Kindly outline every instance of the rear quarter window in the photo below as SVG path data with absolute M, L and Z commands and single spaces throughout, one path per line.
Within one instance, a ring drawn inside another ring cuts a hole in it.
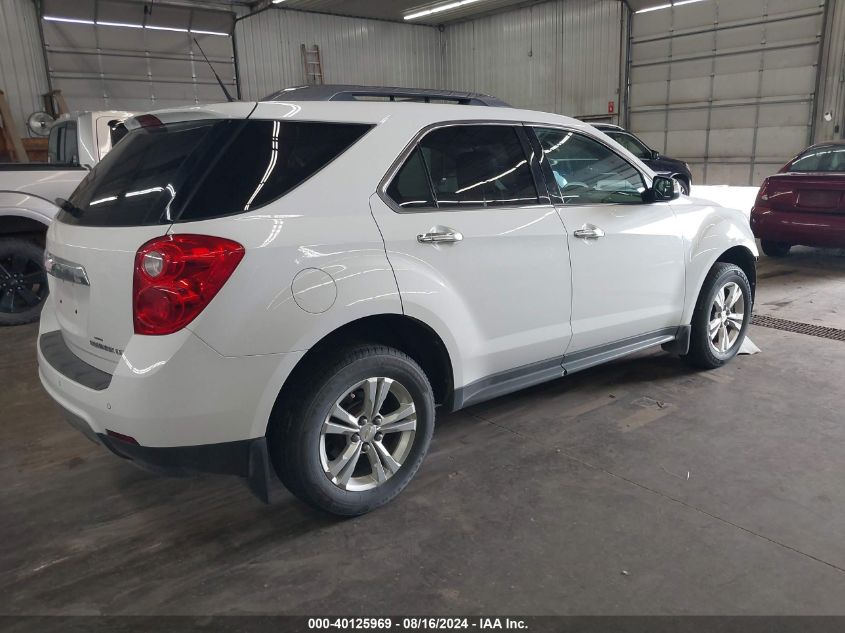
M 95 226 L 135 226 L 195 221 L 242 213 L 272 202 L 301 184 L 347 149 L 370 129 L 370 125 L 311 122 L 226 120 L 185 122 L 137 129 L 127 134 L 89 174 L 63 207 L 57 219 L 65 223 Z

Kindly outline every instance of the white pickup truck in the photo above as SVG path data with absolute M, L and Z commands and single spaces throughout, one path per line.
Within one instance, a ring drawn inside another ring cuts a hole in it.
M 126 132 L 122 122 L 133 114 L 121 111 L 81 112 L 55 122 L 51 128 L 48 143 L 48 163 L 0 163 L 0 326 L 28 323 L 37 319 L 48 291 L 43 261 L 44 238 L 47 228 L 59 209 L 56 203 L 56 198 L 67 198 L 95 164 L 100 161 Z

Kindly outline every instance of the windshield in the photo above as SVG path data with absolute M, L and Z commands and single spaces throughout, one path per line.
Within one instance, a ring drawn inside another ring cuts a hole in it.
M 629 133 L 616 131 L 606 131 L 605 133 L 611 138 L 633 154 L 638 158 L 648 160 L 652 158 L 650 149 L 636 137 Z

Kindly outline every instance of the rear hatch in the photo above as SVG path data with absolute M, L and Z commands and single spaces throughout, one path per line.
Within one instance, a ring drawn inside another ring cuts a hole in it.
M 761 197 L 765 202 L 766 206 L 775 211 L 817 213 L 845 214 L 845 173 L 840 172 L 818 173 L 796 173 L 792 172 L 770 176 L 765 190 L 761 192 Z
M 62 207 L 48 235 L 47 266 L 51 273 L 49 280 L 57 317 L 65 342 L 76 355 L 98 368 L 109 372 L 113 370 L 134 331 L 132 291 L 136 252 L 143 244 L 165 234 L 193 195 L 199 173 L 206 169 L 207 156 L 213 156 L 241 121 L 216 117 L 211 113 L 205 119 L 186 121 L 173 121 L 162 124 L 152 117 L 124 139 L 91 171 Z
M 67 200 L 48 233 L 47 263 L 58 322 L 66 343 L 77 356 L 101 370 L 111 373 L 136 330 L 133 311 L 133 285 L 138 249 L 151 240 L 169 234 L 191 234 L 189 223 L 248 212 L 270 203 L 305 181 L 363 136 L 372 125 L 305 121 L 247 120 L 254 104 L 237 103 L 215 107 L 215 111 L 189 110 L 137 117 L 126 122 L 131 131 L 91 172 Z M 235 118 L 221 117 L 219 110 L 233 109 Z M 163 297 L 163 293 L 144 294 L 143 289 L 138 296 Z M 153 332 L 140 328 L 155 335 L 169 333 L 162 328 Z M 201 287 L 192 297 L 202 295 L 206 288 Z M 179 272 L 175 283 L 185 281 Z M 215 235 L 218 241 L 227 235 Z

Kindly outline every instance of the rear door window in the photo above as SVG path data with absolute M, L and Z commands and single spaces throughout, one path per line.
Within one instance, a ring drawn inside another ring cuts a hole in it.
M 430 175 L 438 207 L 443 209 L 481 207 L 518 206 L 538 203 L 538 195 L 528 158 L 515 128 L 507 125 L 462 125 L 436 129 L 425 136 L 419 144 Z
M 430 181 L 421 150 L 417 147 L 397 173 L 387 190 L 387 194 L 403 209 L 426 208 L 436 208 Z
M 302 183 L 344 151 L 372 126 L 367 125 L 309 122 L 224 120 L 183 122 L 137 129 L 127 134 L 87 176 L 63 207 L 58 220 L 68 223 L 95 226 L 136 226 L 200 220 L 246 212 L 272 202 Z
M 538 194 L 528 157 L 519 133 L 515 127 L 508 125 L 483 124 L 479 125 L 453 125 L 433 130 L 424 136 L 391 181 L 385 193 L 399 206 L 405 209 L 437 208 L 446 210 L 486 207 L 509 207 L 539 204 Z

